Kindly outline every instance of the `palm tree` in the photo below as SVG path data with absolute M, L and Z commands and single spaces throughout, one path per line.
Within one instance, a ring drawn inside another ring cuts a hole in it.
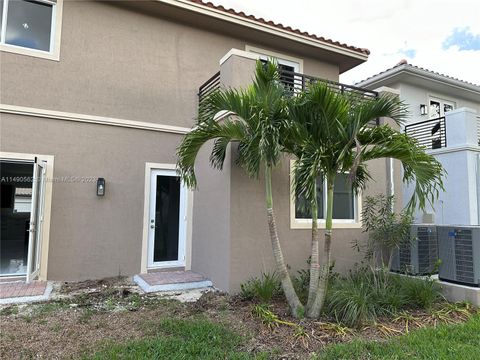
M 409 210 L 417 207 L 424 208 L 427 202 L 432 202 L 443 188 L 442 177 L 444 172 L 440 164 L 412 139 L 386 125 L 373 127 L 371 121 L 381 117 L 389 117 L 398 124 L 402 123 L 407 114 L 405 107 L 396 96 L 384 96 L 374 99 L 359 99 L 349 94 L 341 93 L 333 89 L 328 83 L 317 82 L 310 85 L 307 90 L 289 102 L 288 109 L 290 124 L 284 128 L 287 132 L 282 144 L 285 150 L 293 154 L 297 159 L 294 166 L 294 186 L 296 196 L 302 195 L 311 203 L 312 225 L 312 234 L 309 294 L 306 309 L 307 317 L 318 318 L 324 304 L 331 264 L 331 251 L 334 185 L 338 173 L 349 173 L 353 189 L 357 192 L 364 187 L 370 176 L 367 165 L 368 160 L 383 158 L 392 158 L 400 160 L 403 166 L 403 182 L 415 182 L 415 191 L 408 204 Z M 317 189 L 316 182 L 318 177 L 324 177 L 327 186 L 324 253 L 320 268 L 317 216 Z
M 192 188 L 196 187 L 195 162 L 200 148 L 208 142 L 213 140 L 213 147 L 210 157 L 210 162 L 213 167 L 222 170 L 227 149 L 231 143 L 238 143 L 238 163 L 250 177 L 258 178 L 261 170 L 264 174 L 265 186 L 265 195 L 268 225 L 276 268 L 286 298 L 290 307 L 293 316 L 303 316 L 304 309 L 295 291 L 285 263 L 277 231 L 273 207 L 272 188 L 272 171 L 279 162 L 281 153 L 280 138 L 287 121 L 285 89 L 281 83 L 277 66 L 270 62 L 264 63 L 257 61 L 255 77 L 252 85 L 245 90 L 223 89 L 215 92 L 202 102 L 199 111 L 199 120 L 197 126 L 185 136 L 177 150 L 178 159 L 177 168 L 186 185 Z

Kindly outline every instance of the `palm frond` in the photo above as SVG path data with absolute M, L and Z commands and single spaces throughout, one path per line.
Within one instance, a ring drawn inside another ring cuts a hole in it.
M 443 183 L 443 177 L 447 174 L 440 163 L 431 155 L 427 154 L 423 148 L 413 139 L 404 134 L 402 134 L 385 125 L 365 130 L 358 136 L 365 149 L 362 156 L 364 161 L 381 158 L 392 158 L 401 161 L 403 168 L 403 180 L 406 184 L 415 182 L 415 189 L 413 194 L 407 205 L 407 209 L 413 210 L 417 207 L 423 211 L 428 203 L 432 205 L 436 198 L 438 198 L 440 191 L 444 190 Z
M 238 142 L 238 156 L 236 160 L 245 170 L 250 177 L 257 177 L 262 164 L 273 167 L 278 163 L 282 152 L 280 144 L 280 139 L 287 124 L 287 116 L 285 90 L 281 82 L 277 65 L 271 62 L 264 63 L 257 61 L 255 78 L 252 85 L 245 89 L 220 89 L 213 92 L 200 102 L 197 125 L 190 133 L 186 135 L 177 150 L 178 159 L 177 166 L 180 175 L 188 186 L 196 187 L 195 161 L 202 146 L 209 141 L 213 141 L 213 147 L 210 156 L 210 164 L 215 168 L 221 170 L 225 161 L 226 153 L 230 143 Z
M 180 175 L 188 187 L 196 188 L 195 163 L 201 147 L 211 140 L 215 140 L 212 153 L 210 157 L 211 164 L 216 168 L 221 169 L 225 158 L 227 144 L 233 141 L 242 141 L 245 137 L 246 130 L 245 125 L 241 122 L 228 120 L 220 124 L 214 121 L 204 122 L 199 125 L 186 135 L 177 149 L 177 169 Z

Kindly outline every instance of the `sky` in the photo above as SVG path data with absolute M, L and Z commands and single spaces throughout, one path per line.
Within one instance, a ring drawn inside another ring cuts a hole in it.
M 341 75 L 340 82 L 352 84 L 396 65 L 400 60 L 405 59 L 412 64 L 480 85 L 480 0 L 315 0 L 212 0 L 214 4 L 244 12 L 327 38 L 358 47 L 367 48 L 371 51 L 368 61 Z

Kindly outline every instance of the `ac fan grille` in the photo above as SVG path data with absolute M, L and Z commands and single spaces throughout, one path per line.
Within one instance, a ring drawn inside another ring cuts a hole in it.
M 456 276 L 457 280 L 462 282 L 469 283 L 474 283 L 474 264 L 473 253 L 472 230 L 461 230 L 457 229 L 455 233 L 455 262 Z

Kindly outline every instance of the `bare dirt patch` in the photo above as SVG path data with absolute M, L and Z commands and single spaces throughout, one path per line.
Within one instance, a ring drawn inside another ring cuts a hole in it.
M 223 294 L 211 292 L 204 294 L 197 302 L 185 303 L 174 300 L 169 300 L 157 295 L 141 294 L 127 279 L 109 279 L 101 281 L 65 284 L 57 292 L 56 299 L 42 304 L 4 307 L 1 311 L 0 322 L 0 353 L 3 359 L 45 358 L 50 359 L 79 358 L 90 355 L 109 342 L 124 342 L 128 340 L 155 336 L 160 322 L 167 318 L 206 318 L 214 322 L 222 324 L 247 338 L 241 350 L 255 353 L 264 351 L 272 353 L 272 358 L 291 359 L 304 359 L 319 351 L 328 344 L 351 341 L 355 337 L 381 340 L 405 333 L 419 327 L 434 326 L 439 323 L 464 321 L 474 309 L 461 311 L 445 309 L 429 312 L 414 312 L 390 318 L 360 329 L 350 329 L 334 323 L 327 318 L 320 321 L 304 320 L 299 321 L 289 317 L 287 307 L 281 299 L 276 300 L 267 308 L 284 323 L 269 323 L 255 314 L 254 309 L 256 304 Z

